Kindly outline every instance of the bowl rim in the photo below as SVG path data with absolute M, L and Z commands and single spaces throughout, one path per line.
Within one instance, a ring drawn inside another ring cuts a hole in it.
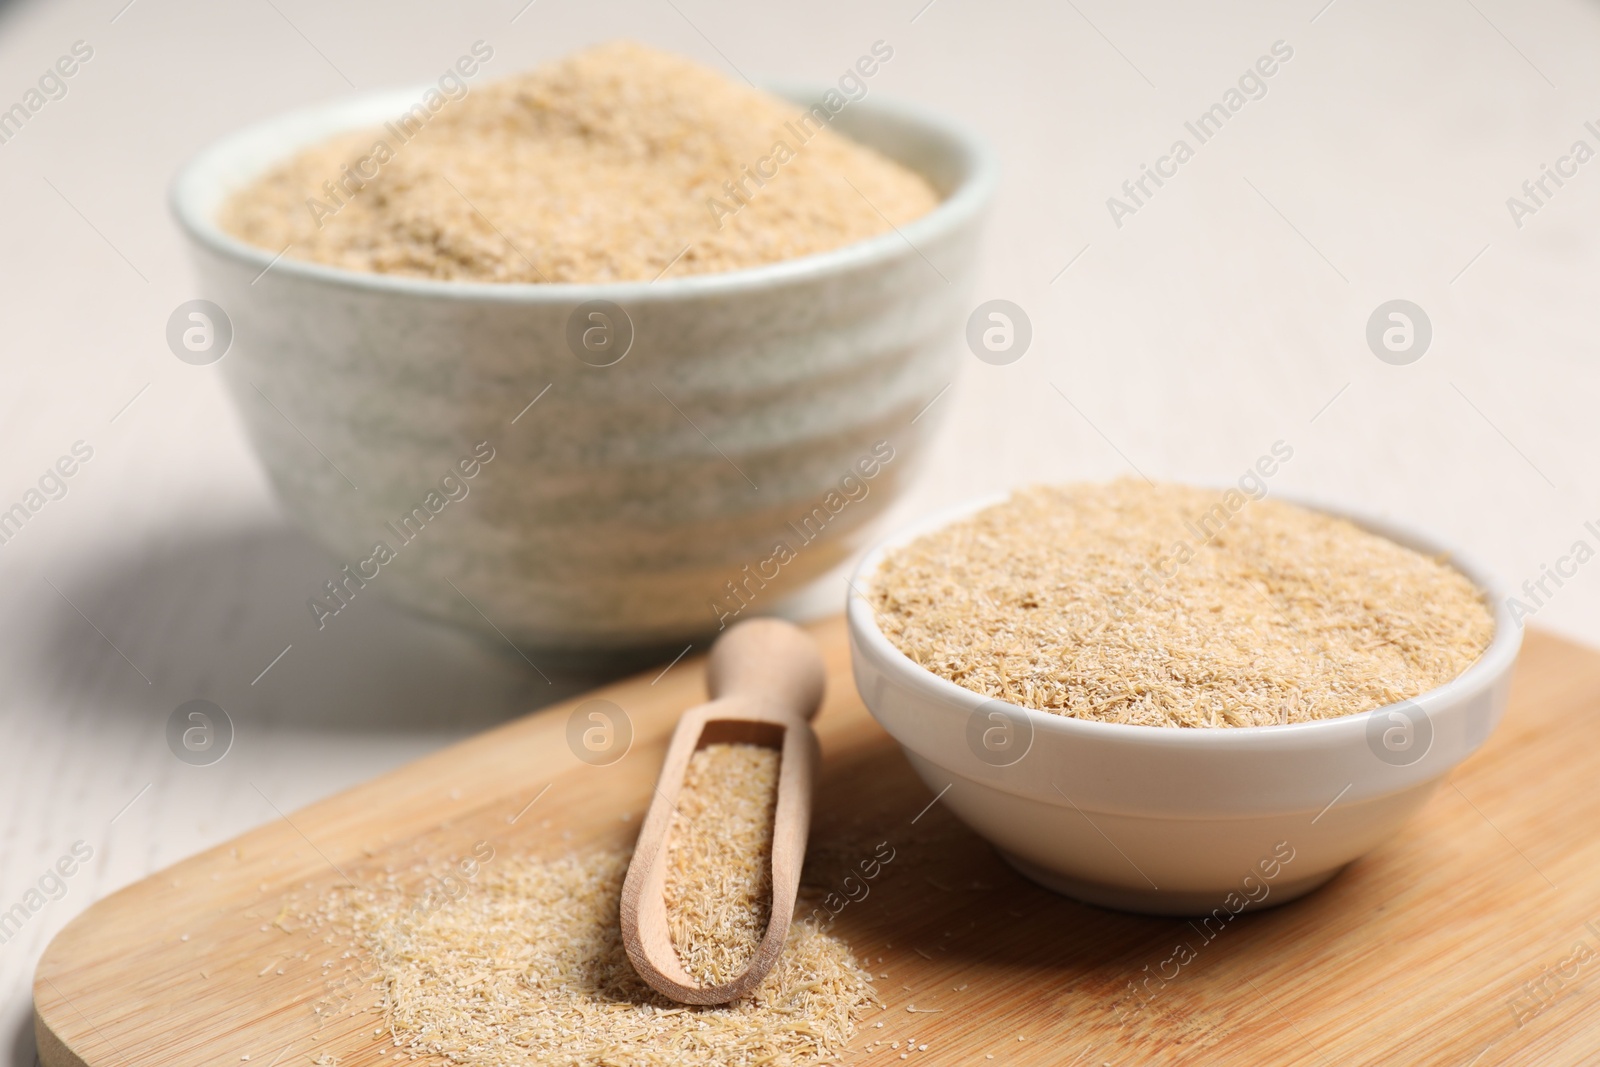
M 965 226 L 988 205 L 998 180 L 998 161 L 986 141 L 964 125 L 922 105 L 876 96 L 848 104 L 851 115 L 870 114 L 939 141 L 960 172 L 955 185 L 929 213 L 884 233 L 823 252 L 742 269 L 683 276 L 655 281 L 571 282 L 489 282 L 453 281 L 353 270 L 289 257 L 248 243 L 222 230 L 202 203 L 220 203 L 227 163 L 275 138 L 283 147 L 254 173 L 287 159 L 295 152 L 342 133 L 377 126 L 414 103 L 431 84 L 339 97 L 258 120 L 210 142 L 187 160 L 172 179 L 168 196 L 169 208 L 184 233 L 201 248 L 265 274 L 270 268 L 292 279 L 378 293 L 460 301 L 536 303 L 568 303 L 597 298 L 638 304 L 693 297 L 712 297 L 810 281 L 849 269 L 869 268 L 910 254 L 921 255 L 921 247 Z M 817 102 L 829 87 L 775 83 L 767 90 L 792 103 Z
M 1448 682 L 1407 699 L 1361 712 L 1308 722 L 1246 727 L 1164 727 L 1078 719 L 1004 702 L 1026 718 L 1034 730 L 1069 740 L 1150 744 L 1199 752 L 1298 748 L 1364 741 L 1369 720 L 1403 704 L 1419 705 L 1427 716 L 1464 703 L 1502 678 L 1514 664 L 1522 642 L 1523 628 L 1511 615 L 1499 579 L 1472 558 L 1422 530 L 1353 508 L 1293 492 L 1274 492 L 1267 496 L 1352 522 L 1363 529 L 1403 545 L 1442 558 L 1472 581 L 1494 613 L 1495 631 L 1487 648 L 1466 670 Z M 989 494 L 943 509 L 880 540 L 861 557 L 850 577 L 846 614 L 850 636 L 913 690 L 942 706 L 964 710 L 995 699 L 941 677 L 912 661 L 891 642 L 876 623 L 876 609 L 866 600 L 865 589 L 888 551 L 1007 499 L 1009 493 Z M 1221 493 L 1236 486 L 1203 486 Z

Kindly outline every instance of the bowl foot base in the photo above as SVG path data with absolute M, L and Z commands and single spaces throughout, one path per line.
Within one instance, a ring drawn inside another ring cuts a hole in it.
M 1144 889 L 1078 880 L 1046 869 L 997 848 L 1000 856 L 1016 871 L 1042 887 L 1084 903 L 1113 910 L 1151 915 L 1182 916 L 1204 915 L 1219 907 L 1231 890 L 1199 891 Z M 1270 883 L 1270 894 L 1256 902 L 1247 902 L 1242 911 L 1256 911 L 1290 902 L 1321 887 L 1344 868 L 1340 867 L 1300 879 Z

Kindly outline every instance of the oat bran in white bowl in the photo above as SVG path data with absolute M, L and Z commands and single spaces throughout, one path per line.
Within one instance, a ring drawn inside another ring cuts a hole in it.
M 304 150 L 350 131 L 378 127 L 416 103 L 420 89 L 312 107 L 251 127 L 204 150 L 176 179 L 172 204 L 194 252 L 202 293 L 231 316 L 235 342 L 219 367 L 284 504 L 353 573 L 370 576 L 361 588 L 331 573 L 356 598 L 378 591 L 423 612 L 526 647 L 571 651 L 658 645 L 713 630 L 730 612 L 770 608 L 858 548 L 865 526 L 902 488 L 939 412 L 911 421 L 952 380 L 981 221 L 995 182 L 994 160 L 976 140 L 943 119 L 867 95 L 832 115 L 830 127 L 920 175 L 939 196 L 932 211 L 840 247 L 736 270 L 595 283 L 449 280 L 329 266 L 243 242 L 217 222 L 232 196 Z M 592 300 L 620 307 L 632 339 L 620 361 L 597 367 L 574 354 Z M 492 452 L 466 494 L 428 516 L 423 536 L 401 546 L 392 534 L 462 462 Z M 790 174 L 781 171 L 738 215 L 753 217 Z M 392 562 L 376 562 L 377 541 L 390 545 Z
M 1389 702 L 1384 684 L 1334 694 L 1305 692 L 1294 705 L 1273 703 L 1267 726 L 1240 708 L 1229 726 L 1222 705 L 1206 707 L 1203 695 L 1232 692 L 1249 701 L 1249 672 L 1283 668 L 1269 653 L 1241 666 L 1233 648 L 1220 651 L 1211 667 L 1166 648 L 1164 631 L 1203 625 L 1218 603 L 1177 604 L 1169 589 L 1144 590 L 1136 580 L 1117 586 L 1121 619 L 1108 610 L 1103 587 L 1082 614 L 1101 622 L 1059 637 L 1090 658 L 1123 663 L 1121 676 L 1063 658 L 1059 690 L 991 696 L 992 674 L 968 688 L 948 676 L 979 659 L 953 630 L 948 661 L 920 667 L 888 635 L 899 623 L 877 584 L 886 561 L 931 538 L 970 537 L 975 557 L 1004 545 L 1009 535 L 984 526 L 1006 503 L 985 499 L 901 532 L 869 551 L 857 569 L 847 610 L 853 664 L 861 697 L 932 790 L 1020 872 L 1045 886 L 1093 904 L 1155 914 L 1231 914 L 1286 902 L 1319 887 L 1350 862 L 1389 839 L 1457 765 L 1483 744 L 1503 713 L 1521 634 L 1488 572 L 1418 532 L 1342 509 L 1250 500 L 1222 526 L 1222 537 L 1240 536 L 1254 509 L 1292 507 L 1318 524 L 1345 524 L 1423 562 L 1446 561 L 1451 574 L 1470 582 L 1483 638 L 1428 688 Z M 1220 610 L 1254 618 L 1262 638 L 1309 606 L 1290 604 L 1297 584 L 1287 576 L 1269 589 L 1226 591 Z M 1326 561 L 1285 546 L 1266 563 L 1296 567 L 1308 579 Z M 1011 596 L 971 575 L 954 575 L 972 600 Z M 1164 525 L 1148 547 L 1153 561 L 1191 533 Z M 1057 713 L 1054 708 L 1102 705 L 1117 722 Z M 1065 583 L 1034 595 L 1058 608 L 1075 587 Z M 1118 551 L 1063 566 L 1114 569 Z M 1224 490 L 1183 490 L 1202 504 L 1222 499 Z M 1154 686 L 1146 673 L 1172 663 L 1174 678 Z M 1171 704 L 1174 692 L 1193 703 L 1187 723 Z M 1102 536 L 1115 525 L 1113 514 L 1095 517 Z M 1086 704 L 1078 699 L 1092 690 L 1101 697 Z M 1047 543 L 1060 531 L 1035 531 Z M 1014 682 L 1033 673 L 1019 665 Z M 1191 657 L 1204 650 L 1183 640 Z M 1201 555 L 1213 546 L 1191 541 Z

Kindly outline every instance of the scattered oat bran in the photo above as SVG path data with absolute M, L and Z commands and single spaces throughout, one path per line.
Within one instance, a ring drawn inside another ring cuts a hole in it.
M 771 849 L 780 753 L 772 748 L 750 744 L 710 744 L 692 754 L 678 798 L 668 838 L 668 869 L 664 890 L 671 941 L 686 972 L 702 984 L 722 984 L 742 975 L 766 931 L 771 908 Z
M 466 894 L 430 912 L 415 909 L 415 896 L 387 883 L 380 889 L 336 890 L 318 903 L 314 920 L 329 944 L 351 949 L 350 974 L 376 979 L 383 1030 L 408 1056 L 431 1055 L 468 1067 L 671 1065 L 750 1067 L 831 1060 L 840 1054 L 873 996 L 869 976 L 859 969 L 847 945 L 809 921 L 796 922 L 773 970 L 753 993 L 727 1006 L 688 1008 L 657 995 L 638 978 L 626 956 L 619 929 L 619 903 L 630 853 L 619 850 L 600 850 L 549 859 L 507 856 L 486 867 Z
M 711 68 L 631 42 L 616 41 L 578 52 L 529 72 L 486 84 L 445 105 L 404 143 L 383 128 L 348 134 L 307 150 L 232 197 L 218 219 L 225 230 L 252 244 L 296 258 L 359 271 L 478 282 L 611 282 L 735 270 L 823 252 L 888 231 L 931 211 L 939 197 L 923 177 L 830 129 L 799 106 L 733 82 Z M 758 188 L 744 175 L 782 142 L 791 156 Z M 344 178 L 344 167 L 373 156 L 380 141 L 386 146 L 373 179 Z M 323 185 L 343 180 L 357 188 L 336 204 Z M 742 208 L 723 183 L 733 181 L 752 191 Z M 712 212 L 711 197 L 737 212 Z
M 1417 695 L 1457 677 L 1485 651 L 1493 634 L 1494 618 L 1480 591 L 1456 568 L 1338 519 L 1271 498 L 1247 502 L 1223 522 L 1215 522 L 1219 491 L 1125 479 L 1111 483 L 1032 488 L 887 554 L 870 597 L 889 640 L 919 665 L 970 690 L 1032 708 L 1094 721 L 1170 727 L 1260 726 L 1352 715 Z

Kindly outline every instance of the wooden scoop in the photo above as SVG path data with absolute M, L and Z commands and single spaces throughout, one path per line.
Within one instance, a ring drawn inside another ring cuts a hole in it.
M 670 743 L 653 800 L 642 825 L 623 888 L 620 912 L 624 946 L 635 970 L 653 989 L 680 1003 L 703 1005 L 727 1003 L 749 992 L 766 976 L 782 951 L 792 917 L 808 834 L 818 746 L 809 722 L 819 708 L 825 684 L 825 669 L 814 640 L 795 626 L 777 619 L 756 619 L 736 624 L 714 643 L 708 664 L 708 687 L 712 700 L 683 714 Z M 697 749 L 716 743 L 751 743 L 779 749 L 780 754 L 771 856 L 771 906 L 768 927 L 744 974 L 721 985 L 701 985 L 683 969 L 670 938 L 664 890 L 669 865 L 667 847 L 675 806 L 690 759 Z

